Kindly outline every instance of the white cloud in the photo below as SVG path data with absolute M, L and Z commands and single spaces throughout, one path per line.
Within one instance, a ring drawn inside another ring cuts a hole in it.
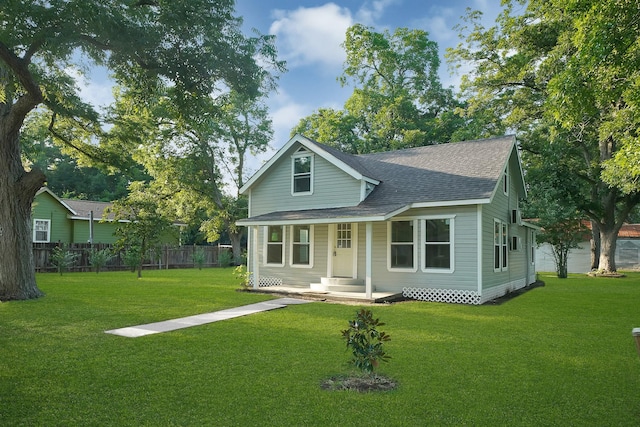
M 276 19 L 271 25 L 269 32 L 277 36 L 278 49 L 290 68 L 305 65 L 320 65 L 330 67 L 341 66 L 345 59 L 344 49 L 340 46 L 344 41 L 347 28 L 352 25 L 353 21 L 349 9 L 341 7 L 333 3 L 328 3 L 321 6 L 309 8 L 301 7 L 295 10 L 277 10 L 273 12 Z
M 401 0 L 375 0 L 371 2 L 365 2 L 360 8 L 356 14 L 357 20 L 360 23 L 370 26 L 374 25 L 382 16 L 386 8 L 394 4 L 401 3 Z

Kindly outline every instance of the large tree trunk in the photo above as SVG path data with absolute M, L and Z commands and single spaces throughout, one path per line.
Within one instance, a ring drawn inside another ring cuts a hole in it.
M 615 256 L 618 230 L 617 228 L 611 229 L 605 229 L 601 228 L 600 233 L 600 254 L 598 270 L 605 272 L 616 272 Z
M 241 228 L 236 232 L 229 232 L 229 235 L 232 247 L 233 258 L 234 264 L 238 265 L 241 264 L 242 258 L 242 254 L 241 241 L 243 233 L 243 229 Z
M 591 242 L 591 270 L 598 270 L 601 250 L 600 237 L 600 228 L 598 222 L 591 220 L 592 237 Z
M 46 180 L 44 174 L 38 170 L 27 171 L 23 168 L 20 153 L 19 130 L 22 120 L 16 123 L 16 118 L 9 114 L 0 115 L 0 301 L 38 298 L 43 295 L 36 285 L 33 257 L 31 227 L 31 208 L 36 193 Z

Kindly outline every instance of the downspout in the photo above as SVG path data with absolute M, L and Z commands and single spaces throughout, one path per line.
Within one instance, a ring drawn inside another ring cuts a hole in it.
M 477 207 L 477 293 L 480 298 L 481 303 L 482 302 L 483 286 L 483 222 L 482 205 L 478 204 Z
M 372 298 L 372 222 L 368 221 L 366 224 L 366 254 L 365 277 L 365 291 L 367 300 Z
M 92 247 L 93 246 L 94 236 L 94 212 L 90 210 L 89 215 L 89 243 Z

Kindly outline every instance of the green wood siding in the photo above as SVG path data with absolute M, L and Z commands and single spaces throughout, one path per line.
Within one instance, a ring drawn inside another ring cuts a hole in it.
M 114 233 L 117 226 L 117 222 L 108 222 L 102 223 L 98 220 L 94 219 L 93 228 L 94 228 L 93 243 L 98 243 L 113 244 L 116 240 Z M 73 243 L 88 243 L 90 234 L 89 229 L 89 220 L 77 219 L 73 221 Z
M 360 202 L 361 182 L 341 170 L 318 155 L 314 153 L 313 180 L 313 194 L 293 196 L 291 190 L 292 175 L 291 156 L 301 146 L 295 143 L 289 152 L 282 156 L 277 163 L 273 165 L 270 171 L 251 189 L 250 210 L 252 216 L 278 211 L 296 210 L 334 207 L 355 206 Z
M 36 196 L 32 208 L 32 228 L 35 219 L 50 220 L 50 231 L 49 242 L 55 242 L 70 243 L 72 235 L 72 226 L 71 221 L 67 216 L 71 213 L 53 197 L 49 193 L 43 192 Z

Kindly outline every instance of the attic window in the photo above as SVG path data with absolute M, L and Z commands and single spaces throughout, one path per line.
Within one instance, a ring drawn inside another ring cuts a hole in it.
M 313 155 L 305 151 L 296 153 L 292 158 L 292 195 L 305 195 L 312 194 L 313 190 Z

